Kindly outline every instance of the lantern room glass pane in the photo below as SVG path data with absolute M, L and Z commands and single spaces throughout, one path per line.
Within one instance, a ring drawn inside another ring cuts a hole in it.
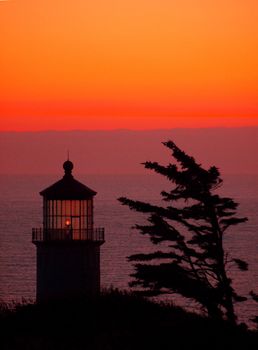
M 92 199 L 84 200 L 44 200 L 44 228 L 52 230 L 71 229 L 75 231 L 93 229 L 93 203 Z
M 70 216 L 71 214 L 71 202 L 70 200 L 66 200 L 64 201 L 65 211 L 65 215 Z
M 57 215 L 62 215 L 62 201 L 61 200 L 57 200 Z
M 56 227 L 57 229 L 61 229 L 62 227 L 62 217 L 61 216 L 57 216 L 57 218 L 56 223 L 57 221 Z
M 85 202 L 83 199 L 80 204 L 80 215 L 81 217 L 85 215 L 84 210 L 85 205 L 84 207 Z
M 92 214 L 92 201 L 88 201 L 88 216 L 91 216 Z
M 48 201 L 48 216 L 51 217 L 52 215 L 52 201 Z
M 51 203 L 51 216 L 53 217 L 55 214 L 55 200 L 52 200 Z
M 80 201 L 78 200 L 72 200 L 71 203 L 71 212 L 72 216 L 79 216 L 80 214 Z

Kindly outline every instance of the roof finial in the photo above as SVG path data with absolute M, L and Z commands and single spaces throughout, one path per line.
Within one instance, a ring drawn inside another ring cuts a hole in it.
M 63 167 L 65 171 L 65 175 L 71 175 L 73 168 L 73 163 L 70 161 L 68 160 L 64 162 Z
M 71 175 L 73 167 L 73 163 L 69 160 L 69 148 L 67 151 L 67 160 L 64 162 L 63 167 L 65 171 L 65 172 L 66 177 L 67 175 Z

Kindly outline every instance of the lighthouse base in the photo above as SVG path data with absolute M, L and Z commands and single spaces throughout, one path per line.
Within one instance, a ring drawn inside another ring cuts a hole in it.
M 71 298 L 81 298 L 87 295 L 94 295 L 99 293 L 100 289 L 100 245 L 93 242 L 72 241 L 74 242 L 36 242 L 37 252 L 37 302 L 41 302 Z

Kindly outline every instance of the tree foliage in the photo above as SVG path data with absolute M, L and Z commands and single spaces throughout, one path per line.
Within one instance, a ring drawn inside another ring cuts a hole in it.
M 247 218 L 237 216 L 237 209 L 238 205 L 233 199 L 220 196 L 216 191 L 223 183 L 219 170 L 215 166 L 205 169 L 190 156 L 177 147 L 174 142 L 168 141 L 163 144 L 172 151 L 173 163 L 165 166 L 149 161 L 144 163 L 144 167 L 164 176 L 172 183 L 171 191 L 162 191 L 161 195 L 165 205 L 155 205 L 122 197 L 118 200 L 123 204 L 136 211 L 149 214 L 147 225 L 135 225 L 140 233 L 148 236 L 154 245 L 162 245 L 163 248 L 151 253 L 146 253 L 130 256 L 128 260 L 135 261 L 134 281 L 130 285 L 143 287 L 146 292 L 155 294 L 168 293 L 177 293 L 198 302 L 209 315 L 214 318 L 223 318 L 235 323 L 236 319 L 233 303 L 245 300 L 245 298 L 238 295 L 233 288 L 231 279 L 228 277 L 227 270 L 230 263 L 234 263 L 238 269 L 245 271 L 248 267 L 246 262 L 237 258 L 231 258 L 224 248 L 224 237 L 230 227 L 246 222 Z

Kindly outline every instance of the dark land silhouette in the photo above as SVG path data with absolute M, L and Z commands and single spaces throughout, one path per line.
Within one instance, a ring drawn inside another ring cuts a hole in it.
M 69 300 L 52 303 L 35 305 L 31 304 L 18 305 L 15 309 L 6 309 L 3 305 L 0 314 L 0 322 L 1 332 L 0 345 L 2 350 L 21 350 L 25 349 L 36 350 L 47 349 L 51 350 L 66 349 L 112 350 L 161 349 L 187 350 L 192 349 L 206 350 L 253 349 L 258 348 L 258 333 L 254 331 L 249 331 L 243 326 L 233 326 L 224 321 L 216 321 L 194 314 L 186 312 L 180 308 L 164 304 L 157 304 L 129 294 L 115 291 L 102 293 L 99 297 L 82 300 Z

